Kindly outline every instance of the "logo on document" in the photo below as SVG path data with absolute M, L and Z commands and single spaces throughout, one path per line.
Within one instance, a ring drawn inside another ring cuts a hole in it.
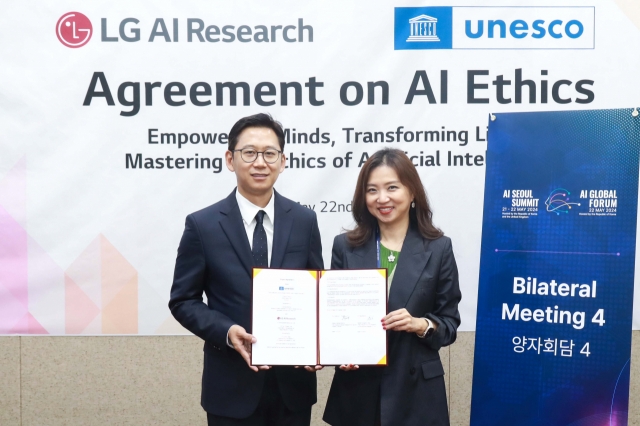
M 88 17 L 81 13 L 77 12 L 69 12 L 62 16 L 58 21 L 56 25 L 56 34 L 60 42 L 64 45 L 70 48 L 78 48 L 83 46 L 88 43 L 92 36 L 93 31 L 91 22 Z
M 400 7 L 395 8 L 394 41 L 394 46 L 395 50 L 429 49 L 451 49 L 452 45 L 452 7 Z

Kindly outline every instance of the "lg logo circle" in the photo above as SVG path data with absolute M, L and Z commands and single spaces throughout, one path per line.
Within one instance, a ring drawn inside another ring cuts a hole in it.
M 83 46 L 91 40 L 92 32 L 92 25 L 89 19 L 84 14 L 76 12 L 69 12 L 62 16 L 58 21 L 56 25 L 56 33 L 58 38 L 61 43 L 70 48 L 78 48 Z

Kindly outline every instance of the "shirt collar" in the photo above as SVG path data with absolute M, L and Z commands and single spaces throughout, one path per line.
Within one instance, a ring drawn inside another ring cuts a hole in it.
M 266 214 L 267 219 L 272 223 L 274 223 L 274 192 L 272 189 L 272 194 L 269 203 L 264 208 L 257 206 L 241 195 L 239 191 L 236 188 L 236 198 L 240 211 L 241 215 L 243 219 L 246 224 L 250 224 L 255 218 L 259 210 L 264 210 Z

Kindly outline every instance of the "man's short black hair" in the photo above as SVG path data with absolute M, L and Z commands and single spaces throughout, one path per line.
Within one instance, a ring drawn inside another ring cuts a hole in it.
M 237 121 L 229 132 L 228 150 L 233 151 L 237 144 L 239 136 L 243 130 L 252 127 L 257 127 L 272 129 L 277 136 L 281 151 L 284 151 L 285 142 L 283 129 L 281 123 L 273 119 L 270 114 L 260 113 L 250 116 L 244 117 Z

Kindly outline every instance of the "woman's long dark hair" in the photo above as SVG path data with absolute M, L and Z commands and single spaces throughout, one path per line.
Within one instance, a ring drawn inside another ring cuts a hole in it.
M 422 182 L 415 167 L 402 150 L 386 148 L 375 152 L 362 167 L 357 182 L 352 204 L 352 213 L 357 227 L 347 232 L 347 242 L 353 246 L 362 246 L 370 239 L 378 225 L 377 220 L 369 211 L 366 204 L 366 188 L 371 172 L 376 168 L 384 165 L 393 169 L 399 177 L 400 181 L 409 191 L 414 196 L 415 208 L 410 208 L 410 226 L 415 226 L 421 235 L 426 239 L 436 239 L 443 235 L 442 231 L 434 226 L 432 222 L 432 214 Z

